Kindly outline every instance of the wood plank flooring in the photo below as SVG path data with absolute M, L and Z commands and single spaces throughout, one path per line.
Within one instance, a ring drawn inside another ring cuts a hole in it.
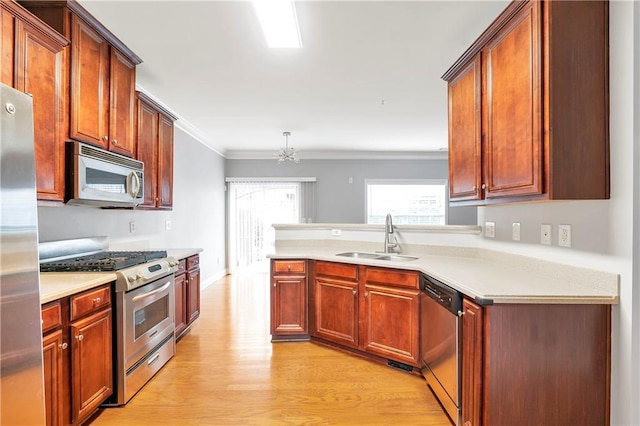
M 269 331 L 269 274 L 252 272 L 230 275 L 205 288 L 201 295 L 201 315 L 189 333 L 177 343 L 177 355 L 124 407 L 103 409 L 90 422 L 92 426 L 111 425 L 420 425 L 447 426 L 451 424 L 422 378 L 364 359 L 308 342 L 290 343 L 271 343 Z

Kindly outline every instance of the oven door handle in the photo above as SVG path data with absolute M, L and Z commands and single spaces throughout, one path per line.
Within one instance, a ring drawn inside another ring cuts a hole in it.
M 147 293 L 142 294 L 134 297 L 132 299 L 133 303 L 146 298 L 151 297 L 159 293 L 161 293 L 168 289 L 171 284 L 169 280 L 165 285 Z

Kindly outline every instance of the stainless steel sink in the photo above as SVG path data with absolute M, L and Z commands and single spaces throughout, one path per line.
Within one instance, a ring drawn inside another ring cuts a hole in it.
M 345 252 L 343 253 L 338 253 L 337 256 L 341 256 L 355 258 L 361 258 L 377 260 L 394 261 L 410 261 L 418 259 L 417 257 L 401 255 L 393 254 L 382 254 L 359 252 Z
M 378 258 L 379 254 L 372 253 L 354 252 L 343 252 L 345 253 L 340 253 L 336 255 L 338 256 L 342 256 L 346 257 L 359 258 L 373 259 Z

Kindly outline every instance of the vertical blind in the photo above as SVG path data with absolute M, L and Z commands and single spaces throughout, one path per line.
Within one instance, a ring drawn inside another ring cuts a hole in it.
M 315 207 L 315 178 L 227 178 L 228 190 L 229 221 L 228 225 L 230 264 L 231 269 L 247 266 L 266 260 L 266 255 L 275 250 L 275 231 L 271 225 L 275 223 L 306 223 L 313 222 Z

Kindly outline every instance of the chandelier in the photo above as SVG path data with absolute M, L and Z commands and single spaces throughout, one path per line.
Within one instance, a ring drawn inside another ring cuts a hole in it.
M 299 163 L 299 160 L 297 156 L 298 152 L 297 150 L 293 148 L 288 146 L 288 138 L 291 134 L 291 132 L 286 131 L 282 133 L 285 138 L 285 147 L 280 149 L 276 156 L 279 163 L 286 161 L 291 161 L 295 163 Z

